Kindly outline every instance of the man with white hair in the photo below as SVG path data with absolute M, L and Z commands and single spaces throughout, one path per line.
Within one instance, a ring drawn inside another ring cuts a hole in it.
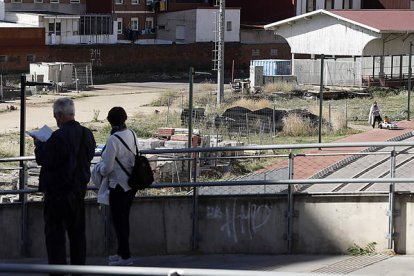
M 44 192 L 44 206 L 45 238 L 49 264 L 66 264 L 65 232 L 67 232 L 70 244 L 70 264 L 77 265 L 85 264 L 86 256 L 85 218 L 84 199 L 87 184 L 90 178 L 90 165 L 95 151 L 96 143 L 92 132 L 87 128 L 80 125 L 75 119 L 75 110 L 73 101 L 69 98 L 60 98 L 53 103 L 53 114 L 59 129 L 53 132 L 51 136 L 45 143 L 35 139 L 35 151 L 36 161 L 41 167 L 39 179 L 39 191 Z

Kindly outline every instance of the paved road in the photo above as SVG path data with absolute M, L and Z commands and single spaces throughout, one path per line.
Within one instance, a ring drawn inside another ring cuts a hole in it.
M 167 107 L 152 107 L 147 105 L 160 96 L 163 92 L 169 91 L 182 92 L 187 88 L 188 84 L 182 83 L 121 83 L 117 84 L 95 85 L 93 90 L 80 92 L 80 93 L 73 92 L 54 94 L 29 96 L 26 101 L 27 106 L 26 111 L 26 129 L 32 129 L 41 127 L 45 124 L 52 126 L 56 124 L 52 112 L 52 103 L 56 98 L 64 96 L 73 97 L 75 102 L 76 115 L 76 119 L 81 122 L 91 122 L 98 111 L 98 120 L 105 120 L 107 113 L 112 106 L 123 106 L 130 116 L 138 113 L 149 114 L 153 114 L 156 109 L 162 111 Z M 10 101 L 5 103 L 0 103 L 0 122 L 0 128 L 1 132 L 14 132 L 19 131 L 20 125 L 20 101 Z M 12 105 L 16 106 L 18 110 L 9 111 L 5 111 L 7 107 Z

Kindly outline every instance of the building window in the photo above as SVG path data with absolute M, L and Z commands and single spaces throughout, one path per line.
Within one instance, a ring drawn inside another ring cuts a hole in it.
M 28 54 L 26 57 L 26 61 L 31 62 L 35 62 L 35 55 L 33 54 Z
M 50 3 L 59 3 L 59 0 L 50 0 Z
M 316 0 L 306 0 L 306 12 L 310 12 L 315 10 L 316 6 Z
M 115 4 L 118 4 L 119 5 L 124 3 L 123 0 L 115 0 Z
M 79 33 L 79 21 L 75 20 L 73 20 L 72 23 L 72 34 L 74 35 L 78 35 Z
M 122 34 L 123 32 L 123 22 L 122 18 L 117 18 L 117 34 Z
M 7 61 L 7 56 L 5 55 L 0 55 L 0 63 L 8 62 Z
M 140 5 L 139 0 L 131 0 L 131 4 L 134 5 L 139 5 L 139 3 Z
M 334 0 L 325 0 L 325 9 L 334 9 Z
M 344 0 L 343 3 L 343 9 L 352 9 L 353 3 L 353 1 L 351 0 Z
M 49 35 L 55 34 L 56 35 L 61 35 L 61 23 L 59 22 L 50 22 L 48 26 L 49 26 Z
M 34 0 L 34 3 L 43 3 L 43 0 Z
M 260 54 L 260 49 L 252 49 L 252 56 L 259 56 Z
M 137 31 L 139 26 L 138 22 L 139 24 L 138 18 L 131 18 L 131 30 Z
M 70 0 L 70 3 L 73 4 L 79 4 L 80 2 L 80 0 Z
M 278 49 L 272 48 L 270 51 L 270 55 L 273 56 L 277 56 L 278 54 Z
M 227 21 L 226 24 L 226 31 L 232 31 L 232 22 L 231 21 Z
M 147 17 L 145 20 L 145 29 L 153 29 L 154 27 L 154 18 L 152 17 Z M 165 26 L 164 27 L 165 29 Z
M 95 35 L 108 34 L 112 34 L 112 23 L 111 16 L 99 15 L 84 15 L 86 16 L 81 16 L 79 23 L 79 34 L 82 35 Z M 76 29 L 77 31 L 77 26 L 78 22 L 74 21 L 73 23 L 73 27 L 74 33 Z M 122 29 L 122 21 L 121 23 L 121 31 Z
M 22 3 L 22 0 L 11 0 L 11 3 Z

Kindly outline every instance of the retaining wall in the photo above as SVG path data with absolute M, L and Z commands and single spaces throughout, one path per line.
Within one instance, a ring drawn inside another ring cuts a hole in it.
M 192 231 L 193 227 L 192 218 L 193 203 L 191 197 L 172 197 L 136 198 L 131 211 L 131 233 L 130 242 L 133 255 L 156 255 L 200 253 L 204 254 L 217 253 L 288 254 L 286 237 L 287 229 L 287 197 L 283 195 L 268 196 L 244 196 L 232 197 L 200 196 L 197 215 L 198 223 L 197 227 L 196 252 L 192 251 Z M 388 200 L 387 195 L 366 196 L 320 196 L 294 195 L 295 215 L 293 223 L 293 253 L 300 254 L 309 253 L 313 254 L 344 253 L 354 243 L 363 247 L 372 242 L 376 242 L 378 252 L 387 249 L 388 216 L 387 218 Z M 29 202 L 27 206 L 27 244 L 22 248 L 22 209 L 19 203 L 1 205 L 0 215 L 0 259 L 6 259 L 24 257 L 45 257 L 42 202 Z M 106 211 L 98 206 L 95 201 L 88 201 L 86 205 L 87 244 L 88 256 L 102 256 L 115 252 L 115 240 L 112 228 L 105 223 Z M 414 254 L 414 200 L 411 194 L 400 194 L 395 197 L 398 214 L 395 218 L 396 253 Z M 108 228 L 109 235 L 105 236 Z

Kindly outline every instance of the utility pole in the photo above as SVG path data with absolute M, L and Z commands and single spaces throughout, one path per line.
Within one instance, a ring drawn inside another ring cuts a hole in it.
M 219 5 L 218 28 L 218 43 L 217 74 L 217 105 L 221 104 L 224 98 L 224 50 L 225 28 L 225 0 L 218 0 L 220 1 Z

